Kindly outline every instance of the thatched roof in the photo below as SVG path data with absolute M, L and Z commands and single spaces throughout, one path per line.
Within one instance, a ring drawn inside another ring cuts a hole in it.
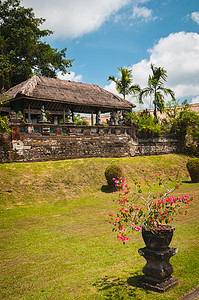
M 23 98 L 37 100 L 56 102 L 68 104 L 73 105 L 94 107 L 105 108 L 101 110 L 113 109 L 128 110 L 136 106 L 134 104 L 115 95 L 111 93 L 96 85 L 63 80 L 45 77 L 34 75 L 33 77 L 13 87 L 6 92 L 7 96 L 7 100 L 13 100 Z

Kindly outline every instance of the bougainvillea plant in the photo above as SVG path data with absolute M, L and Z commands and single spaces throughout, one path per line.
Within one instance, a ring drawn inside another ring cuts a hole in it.
M 122 177 L 118 180 L 114 179 L 116 186 L 120 186 L 122 188 L 118 199 L 113 201 L 120 207 L 115 216 L 110 213 L 111 220 L 110 222 L 113 226 L 113 231 L 118 232 L 117 238 L 122 240 L 123 243 L 129 240 L 128 233 L 135 231 L 139 231 L 144 227 L 155 231 L 160 230 L 162 225 L 168 224 L 179 214 L 188 214 L 187 206 L 194 198 L 187 195 L 180 197 L 174 197 L 170 195 L 182 185 L 180 181 L 177 182 L 172 179 L 173 174 L 166 178 L 162 178 L 161 174 L 155 174 L 155 181 L 152 182 L 147 176 L 144 179 L 148 191 L 143 193 L 141 182 L 136 179 L 132 179 L 134 184 L 133 188 L 129 188 L 129 182 Z M 172 182 L 175 182 L 175 186 L 171 187 Z

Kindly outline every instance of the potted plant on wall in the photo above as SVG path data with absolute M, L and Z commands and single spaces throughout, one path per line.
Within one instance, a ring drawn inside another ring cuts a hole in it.
M 136 179 L 133 179 L 133 188 L 129 188 L 129 183 L 122 176 L 118 181 L 113 178 L 116 186 L 121 188 L 118 199 L 114 201 L 120 207 L 115 216 L 112 214 L 108 214 L 111 218 L 110 222 L 113 226 L 113 231 L 118 232 L 117 237 L 119 239 L 125 244 L 129 239 L 129 234 L 134 231 L 141 231 L 146 247 L 142 248 L 137 251 L 148 261 L 143 270 L 145 277 L 141 279 L 138 285 L 144 288 L 163 293 L 179 283 L 176 278 L 172 278 L 173 268 L 169 262 L 170 258 L 177 253 L 177 248 L 169 247 L 175 229 L 173 226 L 169 225 L 178 214 L 188 214 L 187 206 L 194 198 L 187 195 L 180 197 L 174 197 L 170 195 L 178 189 L 181 183 L 178 180 L 174 187 L 171 188 L 173 174 L 164 180 L 160 174 L 155 174 L 155 182 L 151 183 L 148 177 L 145 177 L 145 183 L 147 187 L 147 192 L 143 193 L 141 182 Z

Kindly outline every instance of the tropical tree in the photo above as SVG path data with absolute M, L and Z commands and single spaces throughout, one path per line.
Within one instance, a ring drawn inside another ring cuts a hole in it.
M 0 2 L 0 90 L 4 89 L 5 90 L 29 78 L 34 74 L 37 74 L 49 77 L 56 77 L 57 71 L 67 72 L 67 68 L 72 66 L 72 60 L 66 60 L 66 48 L 60 51 L 51 47 L 49 44 L 39 40 L 42 38 L 51 35 L 53 32 L 49 30 L 42 30 L 38 27 L 44 23 L 45 19 L 41 18 L 36 18 L 32 8 L 26 8 L 20 5 L 21 0 L 5 0 Z
M 174 92 L 170 89 L 164 87 L 164 82 L 166 82 L 167 76 L 167 72 L 164 68 L 160 67 L 156 67 L 155 68 L 153 64 L 151 64 L 152 75 L 149 75 L 148 82 L 148 87 L 145 88 L 140 91 L 139 98 L 139 102 L 143 104 L 143 97 L 147 97 L 153 95 L 154 113 L 154 115 L 157 119 L 157 110 L 159 110 L 161 114 L 162 113 L 164 109 L 164 101 L 165 95 L 170 95 L 172 99 L 176 99 L 175 98 Z
M 109 76 L 108 80 L 110 81 L 110 80 L 116 83 L 116 90 L 121 94 L 122 94 L 124 99 L 125 99 L 126 95 L 138 92 L 141 90 L 140 86 L 136 84 L 134 85 L 132 85 L 132 78 L 133 78 L 132 74 L 132 70 L 131 70 L 124 68 L 119 68 L 118 66 L 118 70 L 119 70 L 121 74 L 121 78 L 115 78 L 115 76 Z

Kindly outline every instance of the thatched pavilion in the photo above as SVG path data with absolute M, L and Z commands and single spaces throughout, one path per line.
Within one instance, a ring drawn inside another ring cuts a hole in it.
M 61 119 L 64 124 L 73 122 L 73 113 L 87 113 L 91 114 L 92 125 L 94 124 L 100 124 L 100 113 L 110 113 L 117 118 L 117 111 L 130 112 L 135 105 L 130 102 L 119 97 L 103 89 L 96 85 L 62 80 L 35 75 L 27 80 L 10 89 L 6 93 L 6 99 L 9 103 L 2 110 L 3 113 L 22 112 L 24 119 L 27 123 L 35 123 L 39 122 L 39 115 L 42 115 L 41 111 L 48 111 L 53 117 L 53 123 L 58 124 Z M 96 123 L 93 118 L 93 117 L 94 113 L 96 116 Z

